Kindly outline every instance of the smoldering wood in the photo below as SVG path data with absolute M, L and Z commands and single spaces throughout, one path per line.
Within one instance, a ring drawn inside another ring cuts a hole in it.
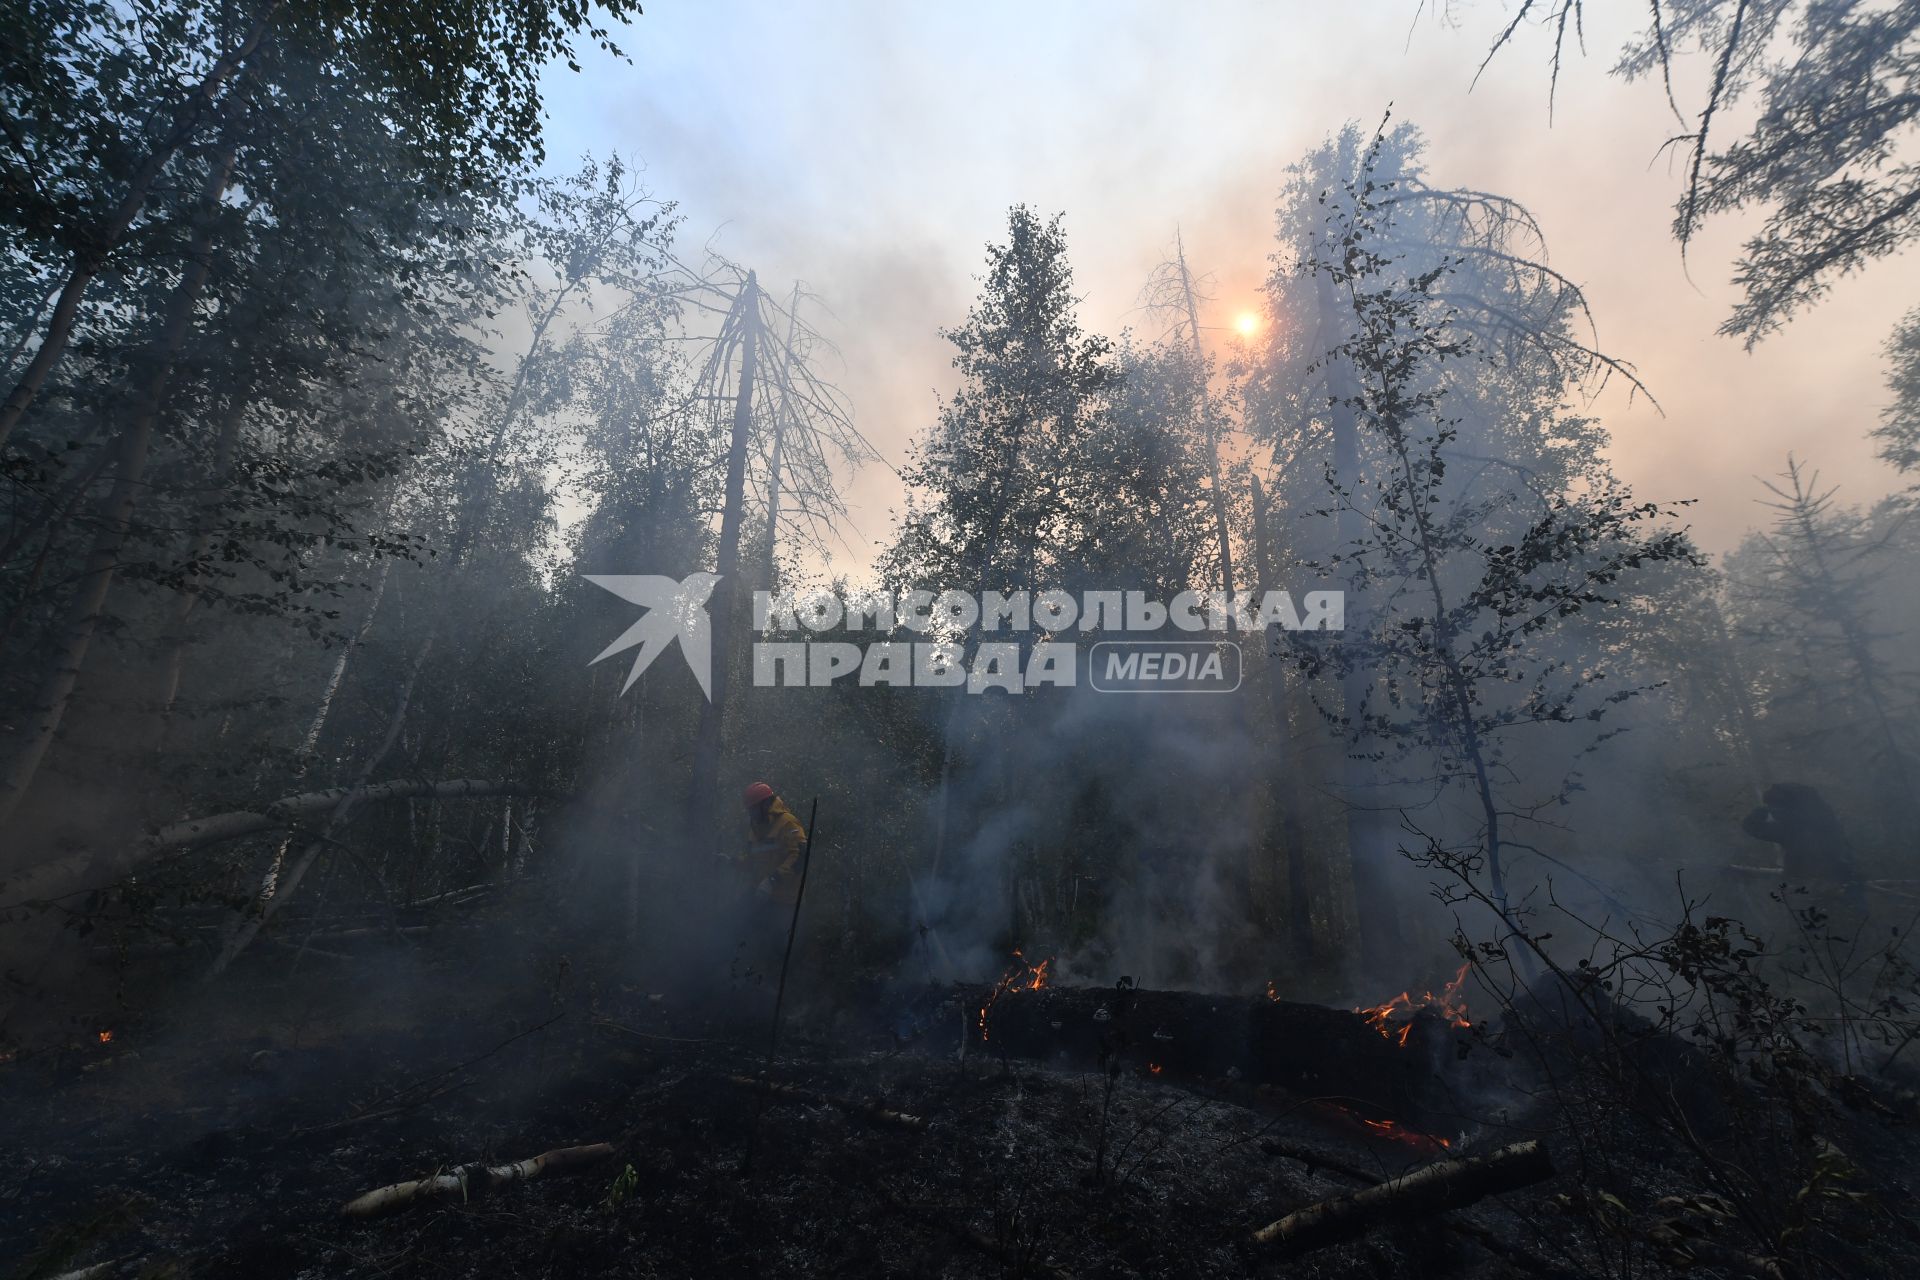
M 1483 1155 L 1433 1164 L 1371 1187 L 1308 1205 L 1261 1228 L 1252 1235 L 1256 1244 L 1290 1253 L 1304 1252 L 1350 1240 L 1387 1223 L 1407 1220 L 1469 1205 L 1491 1195 L 1524 1188 L 1550 1179 L 1556 1173 L 1545 1147 L 1534 1139 Z
M 542 1175 L 578 1169 L 612 1155 L 614 1147 L 604 1142 L 547 1151 L 525 1160 L 503 1165 L 466 1164 L 447 1172 L 376 1188 L 346 1203 L 341 1211 L 345 1216 L 367 1218 L 401 1209 L 424 1199 L 455 1197 L 470 1199 L 514 1182 L 529 1180 Z
M 1355 1012 L 1257 996 L 1240 998 L 1184 992 L 1061 987 L 995 992 L 991 986 L 965 985 L 955 989 L 961 1007 L 962 1043 L 973 1054 L 1005 1055 L 1089 1069 L 1111 1060 L 1131 1069 L 1154 1068 L 1175 1079 L 1232 1079 L 1247 1084 L 1279 1087 L 1297 1095 L 1348 1103 L 1404 1122 L 1418 1119 L 1430 1056 L 1384 1038 Z M 1423 1044 L 1429 1019 L 1420 1018 Z

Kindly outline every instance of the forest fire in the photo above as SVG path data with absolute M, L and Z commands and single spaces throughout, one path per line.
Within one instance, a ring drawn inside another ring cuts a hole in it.
M 98 1042 L 102 1044 L 110 1044 L 114 1038 L 114 1033 L 110 1030 L 102 1030 L 97 1033 Z
M 1369 1136 L 1423 1151 L 1432 1152 L 1448 1149 L 1453 1145 L 1448 1139 L 1413 1129 L 1389 1120 L 1371 1118 L 1338 1103 L 1326 1103 L 1329 1110 L 1363 1129 Z
M 1010 992 L 1042 989 L 1047 983 L 1052 957 L 1043 960 L 1037 965 L 1028 965 L 1020 949 L 1013 952 L 1016 963 L 1002 976 L 980 1008 L 977 1021 L 980 1038 L 983 1042 L 989 1039 L 988 1022 L 989 1011 L 1002 995 Z
M 1405 991 L 1383 1004 L 1354 1009 L 1382 1036 L 1404 1047 L 1408 1042 L 1415 1018 L 1421 1010 L 1431 1010 L 1445 1019 L 1450 1026 L 1463 1029 L 1471 1026 L 1462 990 L 1470 965 L 1463 963 L 1452 980 L 1445 984 L 1438 994 L 1428 990 L 1415 997 Z

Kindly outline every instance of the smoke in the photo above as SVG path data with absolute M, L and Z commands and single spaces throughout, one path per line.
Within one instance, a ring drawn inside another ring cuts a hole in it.
M 1240 694 L 1111 694 L 1083 686 L 1027 694 L 1020 727 L 992 735 L 989 746 L 964 752 L 946 784 L 953 849 L 921 894 L 954 976 L 990 979 L 1006 969 L 1014 945 L 1031 961 L 1055 955 L 1054 973 L 1069 981 L 1108 983 L 1123 975 L 1155 987 L 1218 990 L 1256 985 L 1269 973 L 1261 932 L 1250 909 L 1248 868 L 1258 840 L 1254 796 L 1261 757 L 1246 723 Z M 1001 709 L 971 701 L 960 705 L 961 739 Z

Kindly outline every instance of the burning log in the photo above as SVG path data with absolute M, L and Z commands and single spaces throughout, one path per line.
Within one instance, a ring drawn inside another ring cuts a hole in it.
M 726 1080 L 738 1086 L 761 1091 L 775 1097 L 817 1105 L 829 1105 L 865 1116 L 880 1122 L 917 1130 L 925 1130 L 928 1122 L 922 1117 L 888 1108 L 878 1103 L 818 1093 L 783 1083 L 742 1075 L 729 1075 Z
M 342 1213 L 348 1217 L 369 1218 L 402 1208 L 423 1199 L 456 1196 L 464 1200 L 514 1182 L 528 1180 L 548 1172 L 560 1172 L 601 1160 L 614 1152 L 610 1143 L 595 1144 L 552 1150 L 516 1163 L 492 1166 L 479 1163 L 468 1164 L 430 1177 L 387 1185 L 366 1193 L 343 1205 Z
M 1486 1196 L 1533 1185 L 1554 1176 L 1555 1171 L 1544 1147 L 1537 1141 L 1526 1141 L 1477 1157 L 1437 1163 L 1365 1189 L 1312 1204 L 1254 1232 L 1254 1243 L 1296 1253 L 1328 1246 L 1359 1236 L 1385 1223 L 1424 1216 L 1472 1204 Z
M 965 1032 L 975 1050 L 1086 1068 L 1112 1061 L 1170 1079 L 1236 1079 L 1246 1084 L 1276 1086 L 1302 1096 L 1342 1100 L 1387 1116 L 1412 1119 L 1418 1086 L 1428 1072 L 1428 1055 L 1403 1050 L 1397 1035 L 1382 1035 L 1362 1013 L 1263 997 L 1241 998 L 1184 992 L 1032 985 L 1038 969 L 1028 969 L 1022 982 L 959 988 Z

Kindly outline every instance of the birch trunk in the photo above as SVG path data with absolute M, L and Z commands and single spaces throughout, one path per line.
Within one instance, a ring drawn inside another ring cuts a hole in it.
M 353 784 L 330 811 L 301 856 L 282 877 L 279 865 L 270 869 L 260 895 L 249 912 L 235 924 L 208 975 L 209 979 L 219 976 L 244 951 L 268 921 L 289 900 L 314 862 L 332 843 L 333 834 L 345 824 L 368 794 L 372 777 L 399 740 L 417 681 L 434 644 L 430 636 L 410 667 L 383 738 L 376 750 L 364 761 Z

